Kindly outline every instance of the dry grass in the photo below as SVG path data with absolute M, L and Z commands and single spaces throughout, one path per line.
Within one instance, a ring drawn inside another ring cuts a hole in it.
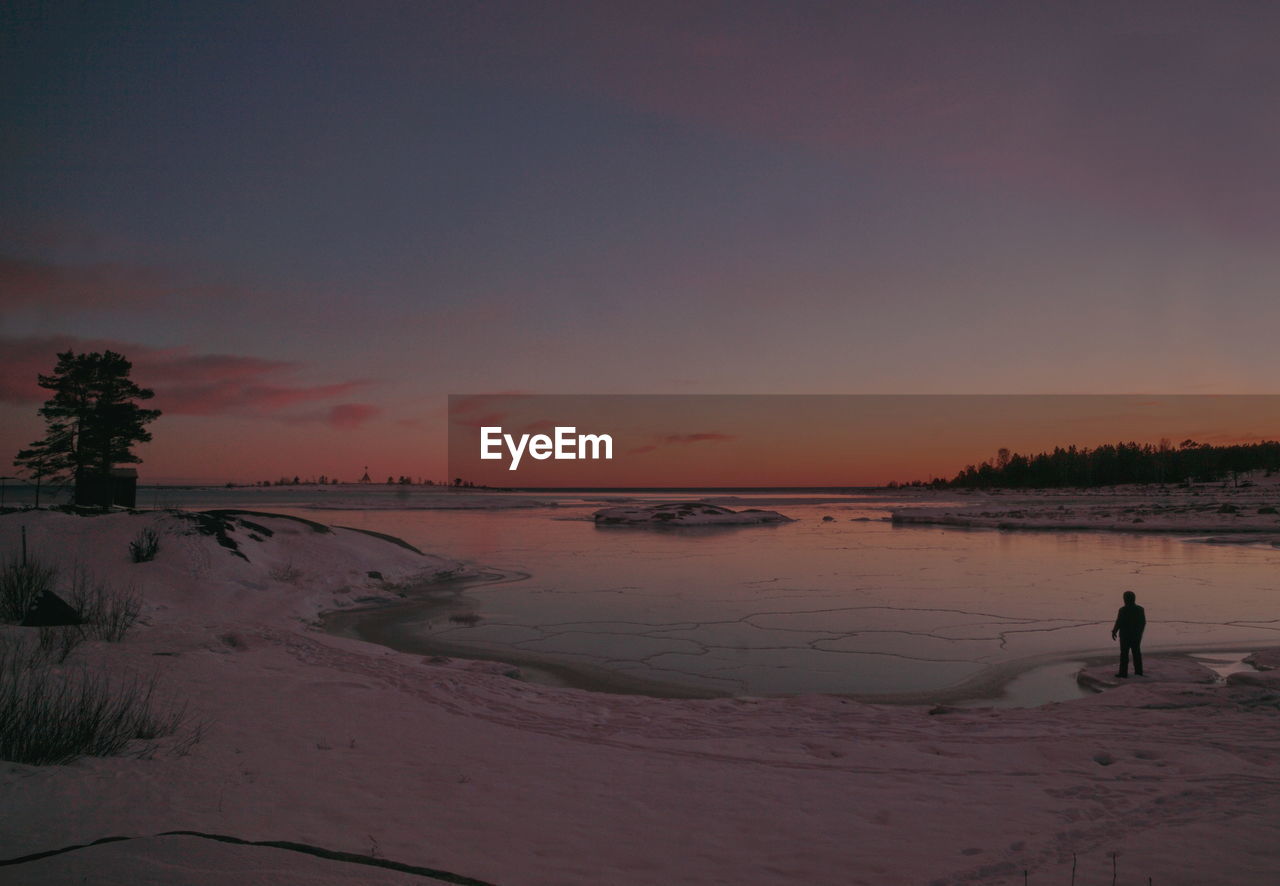
M 119 588 L 98 579 L 82 567 L 77 566 L 72 568 L 68 593 L 68 603 L 80 612 L 85 633 L 88 637 L 109 642 L 119 642 L 137 621 L 141 612 L 141 598 L 133 588 Z
M 43 592 L 52 590 L 56 576 L 56 568 L 35 558 L 7 559 L 0 563 L 0 622 L 15 623 L 21 622 L 37 597 Z
M 154 559 L 159 549 L 159 537 L 155 531 L 149 528 L 142 529 L 137 537 L 129 543 L 129 550 L 133 563 L 149 562 Z
M 130 675 L 114 677 L 101 669 L 51 667 L 45 651 L 22 636 L 11 632 L 0 635 L 0 759 L 33 765 L 63 764 L 84 756 L 106 756 L 126 753 L 149 757 L 158 749 L 157 740 L 180 732 L 188 718 L 185 706 L 165 705 L 157 697 L 157 679 Z M 199 725 L 178 740 L 176 750 L 181 754 L 201 735 Z

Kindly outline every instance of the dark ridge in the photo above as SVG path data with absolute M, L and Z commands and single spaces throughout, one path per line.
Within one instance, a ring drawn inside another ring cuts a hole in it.
M 354 527 L 344 526 L 335 527 L 368 535 L 394 544 L 418 554 L 425 556 L 421 550 L 400 538 L 387 534 L 371 530 Z
M 265 517 L 286 520 L 291 520 L 307 526 L 317 533 L 331 533 L 330 527 L 318 522 L 291 515 L 240 509 L 212 509 L 200 513 L 221 517 L 235 517 L 243 515 L 254 517 Z M 240 519 L 241 523 L 247 526 L 252 525 Z
M 155 837 L 176 836 L 190 836 L 235 845 L 273 848 L 306 854 L 332 861 L 376 867 L 429 878 L 462 886 L 495 886 L 488 882 L 446 871 L 379 858 L 289 841 L 249 841 L 238 837 L 185 830 L 174 830 L 154 835 Z M 137 839 L 137 837 L 109 836 L 87 843 L 74 845 L 9 859 L 0 860 L 0 866 L 13 866 L 100 845 Z

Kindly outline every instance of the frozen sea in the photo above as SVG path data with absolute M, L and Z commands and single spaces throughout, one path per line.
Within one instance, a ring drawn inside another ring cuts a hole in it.
M 895 700 L 1030 704 L 1079 695 L 1072 676 L 1082 663 L 1115 653 L 1108 633 L 1123 591 L 1135 590 L 1149 617 L 1144 649 L 1210 652 L 1221 658 L 1280 639 L 1275 579 L 1280 551 L 1250 546 L 1202 544 L 1181 535 L 1104 532 L 1017 532 L 890 524 L 889 509 L 902 502 L 888 494 L 591 494 L 459 495 L 442 508 L 439 492 L 374 488 L 363 494 L 301 489 L 165 491 L 163 505 L 249 507 L 396 535 L 429 552 L 466 560 L 486 568 L 488 579 L 412 597 L 399 606 L 336 617 L 336 629 L 407 650 L 512 661 L 534 679 L 623 690 L 751 695 L 838 693 Z M 593 525 L 591 512 L 621 500 L 694 500 L 777 509 L 796 520 L 782 525 L 657 530 Z

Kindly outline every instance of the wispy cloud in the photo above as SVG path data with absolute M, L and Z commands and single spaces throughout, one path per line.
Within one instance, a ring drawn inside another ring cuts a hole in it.
M 113 262 L 71 264 L 0 255 L 0 310 L 40 307 L 103 309 L 128 308 L 159 301 L 177 295 L 187 298 L 230 298 L 238 293 L 229 287 L 186 281 L 161 269 L 143 265 Z
M 305 367 L 298 363 L 241 355 L 191 353 L 187 348 L 161 349 L 133 343 L 68 336 L 33 336 L 25 337 L 0 337 L 0 401 L 21 404 L 41 402 L 48 394 L 37 385 L 37 375 L 51 371 L 57 352 L 68 350 L 85 351 L 116 350 L 134 362 L 133 379 L 157 392 L 153 404 L 167 413 L 182 415 L 250 415 L 298 418 L 288 412 L 292 407 L 345 397 L 372 384 L 370 380 L 358 379 L 319 384 L 305 384 L 294 379 Z M 341 403 L 322 414 L 333 427 L 355 428 L 381 411 L 369 404 Z
M 1170 212 L 1239 234 L 1264 237 L 1280 229 L 1280 206 L 1272 197 L 1280 183 L 1274 157 L 1280 131 L 1270 98 L 1280 77 L 1280 61 L 1272 42 L 1280 11 L 1264 4 L 1215 20 L 1208 38 L 1202 9 L 1193 4 L 1111 4 L 1083 17 L 1073 5 L 941 4 L 923 16 L 914 4 L 782 4 L 753 0 L 725 6 L 660 0 L 631 8 L 575 1 L 572 15 L 548 16 L 529 8 L 499 40 L 477 20 L 459 39 L 484 39 L 494 65 L 553 88 L 595 93 L 613 101 L 747 137 L 798 146 L 819 155 L 858 161 L 883 155 L 902 168 L 927 168 L 968 181 L 984 181 L 1163 217 Z
M 359 427 L 369 420 L 381 414 L 382 409 L 371 404 L 361 403 L 345 403 L 333 406 L 329 411 L 328 418 L 328 423 L 333 427 L 341 429 L 354 429 Z
M 698 433 L 678 435 L 669 435 L 661 439 L 664 444 L 684 444 L 702 442 L 708 442 L 727 441 L 733 439 L 733 435 L 713 432 L 706 433 Z
M 163 285 L 157 273 L 147 269 L 108 263 L 80 265 L 60 265 L 31 260 L 0 256 L 0 309 L 12 309 L 31 305 L 65 307 L 104 307 L 133 305 L 154 299 L 164 294 Z
M 697 433 L 665 435 L 656 437 L 652 443 L 642 445 L 628 450 L 626 454 L 641 454 L 654 451 L 662 447 L 677 446 L 707 442 L 722 442 L 735 439 L 733 435 L 716 432 L 701 432 Z
M 324 424 L 339 430 L 356 430 L 367 422 L 383 413 L 383 408 L 367 403 L 341 403 L 326 409 L 312 410 L 286 416 L 281 419 L 290 424 Z
M 509 401 L 530 396 L 529 392 L 521 391 L 505 391 L 488 394 L 470 395 L 456 395 L 449 398 L 448 410 L 450 424 L 463 427 L 501 426 L 509 413 L 506 408 Z

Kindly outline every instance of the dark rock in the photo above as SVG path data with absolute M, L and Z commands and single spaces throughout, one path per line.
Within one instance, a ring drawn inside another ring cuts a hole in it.
M 38 627 L 83 624 L 83 618 L 79 612 L 55 593 L 45 590 L 40 593 L 30 605 L 20 625 Z

